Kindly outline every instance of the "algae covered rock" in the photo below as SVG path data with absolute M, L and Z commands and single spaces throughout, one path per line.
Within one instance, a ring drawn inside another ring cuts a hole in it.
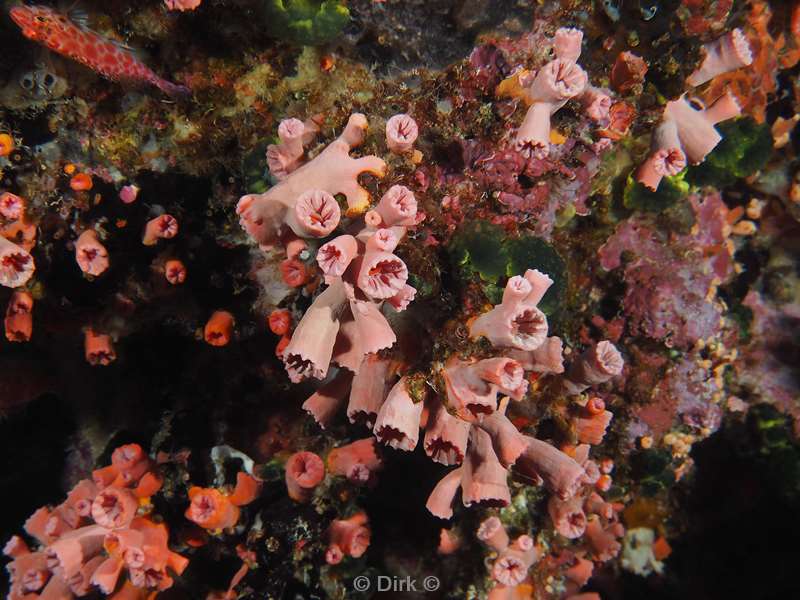
M 267 0 L 264 4 L 264 10 L 267 27 L 267 31 L 270 35 L 279 39 L 304 45 L 319 45 L 331 40 L 338 35 L 349 21 L 350 17 L 349 10 L 338 0 Z
M 717 124 L 717 127 L 723 138 L 719 145 L 708 155 L 704 162 L 689 169 L 687 178 L 692 185 L 705 185 L 724 186 L 733 184 L 739 178 L 749 177 L 764 167 L 769 160 L 773 147 L 772 136 L 768 125 L 756 123 L 752 118 L 746 117 Z
M 536 269 L 549 275 L 554 282 L 538 306 L 546 315 L 554 312 L 565 292 L 567 283 L 564 261 L 552 246 L 542 239 L 531 235 L 511 236 L 507 234 L 499 227 L 486 221 L 477 221 L 465 227 L 456 234 L 450 248 L 450 254 L 460 279 L 469 280 L 477 273 L 481 280 L 484 292 L 491 302 L 498 302 L 502 294 L 502 279 L 523 274 L 529 269 Z

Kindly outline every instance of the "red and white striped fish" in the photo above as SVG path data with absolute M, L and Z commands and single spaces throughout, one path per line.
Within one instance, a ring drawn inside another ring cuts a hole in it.
M 111 39 L 102 36 L 90 30 L 82 18 L 70 17 L 47 6 L 31 6 L 21 5 L 10 8 L 10 16 L 21 29 L 24 36 L 45 46 L 49 49 L 79 62 L 111 80 L 125 80 L 150 83 L 169 95 L 174 96 L 189 93 L 189 89 L 161 78 L 135 56 L 132 50 Z

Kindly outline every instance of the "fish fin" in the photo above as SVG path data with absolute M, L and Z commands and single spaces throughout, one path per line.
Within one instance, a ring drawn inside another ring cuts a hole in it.
M 123 41 L 111 38 L 106 38 L 106 40 L 122 51 L 131 54 L 138 60 L 146 63 L 149 58 L 147 52 L 141 49 L 130 45 Z
M 186 86 L 173 83 L 164 79 L 158 78 L 153 83 L 163 92 L 173 98 L 186 97 L 191 94 L 191 89 Z
M 90 29 L 89 20 L 89 15 L 87 11 L 81 7 L 79 7 L 74 5 L 65 11 L 67 16 L 73 24 L 83 29 Z

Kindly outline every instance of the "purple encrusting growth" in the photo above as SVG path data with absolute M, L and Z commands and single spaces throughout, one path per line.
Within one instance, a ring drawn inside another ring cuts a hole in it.
M 734 273 L 731 248 L 726 243 L 725 227 L 728 210 L 717 193 L 704 196 L 694 195 L 689 199 L 696 220 L 689 233 L 669 236 L 659 228 L 652 216 L 637 214 L 620 224 L 615 232 L 599 250 L 600 262 L 603 269 L 610 271 L 623 266 L 623 278 L 627 285 L 622 304 L 630 328 L 648 337 L 663 341 L 673 347 L 685 349 L 697 341 L 714 336 L 722 327 L 723 306 L 713 301 L 716 287 L 728 280 Z M 624 252 L 633 255 L 623 265 L 622 256 Z

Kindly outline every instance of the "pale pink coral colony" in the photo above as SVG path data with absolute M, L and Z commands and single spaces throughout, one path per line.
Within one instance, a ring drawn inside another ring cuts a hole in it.
M 323 429 L 344 406 L 349 420 L 370 426 L 378 442 L 405 452 L 417 447 L 424 410 L 428 405 L 423 448 L 432 460 L 456 467 L 433 489 L 427 507 L 438 518 L 452 517 L 451 503 L 460 488 L 464 506 L 482 502 L 501 507 L 510 503 L 509 474 L 552 490 L 551 512 L 556 530 L 577 538 L 586 530 L 585 502 L 599 476 L 599 469 L 588 457 L 588 444 L 573 458 L 548 443 L 521 434 L 505 414 L 508 401 L 523 401 L 529 388 L 525 372 L 559 375 L 564 371 L 561 339 L 548 336 L 547 318 L 537 306 L 553 282 L 547 275 L 533 269 L 508 281 L 501 303 L 468 324 L 472 338 L 484 337 L 499 351 L 496 357 L 482 360 L 453 357 L 439 371 L 445 384 L 441 396 L 428 401 L 413 392 L 411 380 L 403 374 L 403 367 L 376 354 L 394 345 L 397 338 L 384 314 L 384 303 L 403 311 L 414 298 L 415 289 L 407 284 L 409 270 L 394 251 L 419 218 L 413 191 L 401 185 L 391 186 L 371 210 L 369 196 L 356 179 L 364 171 L 383 178 L 387 166 L 378 156 L 351 157 L 349 153 L 363 141 L 367 127 L 366 116 L 354 113 L 339 138 L 308 161 L 304 150 L 319 130 L 316 121 L 284 120 L 279 127 L 280 144 L 268 148 L 268 166 L 279 183 L 263 194 L 242 196 L 236 209 L 243 229 L 265 250 L 329 236 L 348 218 L 363 216 L 364 224 L 319 245 L 316 258 L 326 286 L 300 320 L 281 356 L 290 379 L 296 383 L 308 378 L 327 380 L 303 405 Z M 580 53 L 582 32 L 563 28 L 554 39 L 556 57 L 526 82 L 530 108 L 517 137 L 517 147 L 533 156 L 545 156 L 549 147 L 549 118 L 570 99 L 580 96 L 592 119 L 605 120 L 610 102 L 607 92 L 588 86 L 587 74 L 575 63 Z M 511 543 L 499 522 L 489 521 L 478 534 L 499 552 L 492 571 L 499 590 L 510 590 L 524 579 L 538 555 L 533 539 L 525 534 Z M 603 341 L 586 351 L 562 378 L 564 390 L 572 395 L 605 382 L 622 370 L 622 358 L 610 342 Z M 386 125 L 386 142 L 391 153 L 409 153 L 418 135 L 418 125 L 407 115 L 394 115 Z M 379 462 L 368 465 L 355 458 L 365 451 L 354 449 L 337 449 L 333 475 L 343 475 L 355 483 L 369 481 Z M 358 520 L 333 526 L 326 561 L 334 565 L 349 553 L 337 538 L 363 529 L 367 525 Z M 287 480 L 297 500 L 309 497 L 296 486 L 294 468 L 287 468 Z M 347 210 L 341 212 L 335 194 L 345 195 Z M 602 438 L 604 425 L 593 439 Z
M 654 132 L 651 144 L 651 153 L 635 173 L 637 181 L 652 190 L 656 190 L 663 177 L 677 175 L 689 164 L 698 164 L 718 145 L 722 138 L 714 126 L 723 121 L 739 116 L 742 110 L 731 91 L 727 91 L 708 108 L 698 99 L 683 96 L 666 104 L 661 123 Z M 700 86 L 718 75 L 750 65 L 753 59 L 749 42 L 741 30 L 735 29 L 724 36 L 704 46 L 704 60 L 700 67 L 686 79 L 690 86 Z
M 588 84 L 588 75 L 576 62 L 580 54 L 583 34 L 579 29 L 561 28 L 556 33 L 554 39 L 554 50 L 556 58 L 542 67 L 535 75 L 527 74 L 520 78 L 520 83 L 525 89 L 525 100 L 530 105 L 516 138 L 516 148 L 527 158 L 544 158 L 549 154 L 550 142 L 550 117 L 565 105 L 568 100 L 579 97 L 586 91 Z M 587 103 L 591 110 L 591 118 L 603 119 L 608 113 L 603 107 L 610 104 L 599 90 L 592 90 Z

